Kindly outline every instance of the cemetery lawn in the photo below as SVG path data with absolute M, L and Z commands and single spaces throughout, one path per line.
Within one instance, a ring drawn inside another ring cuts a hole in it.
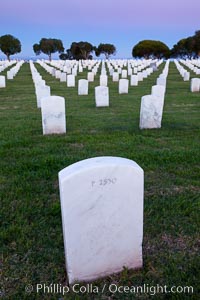
M 5 299 L 151 299 L 154 291 L 141 294 L 113 292 L 109 291 L 109 285 L 114 284 L 118 286 L 167 286 L 169 291 L 172 286 L 193 287 L 193 293 L 157 293 L 154 299 L 196 299 L 200 296 L 199 285 L 200 272 L 199 255 L 199 210 L 200 188 L 199 184 L 200 170 L 200 93 L 190 93 L 190 82 L 184 82 L 178 72 L 173 62 L 171 61 L 168 75 L 162 128 L 153 130 L 139 130 L 139 116 L 141 96 L 151 93 L 151 86 L 156 83 L 156 79 L 164 67 L 164 63 L 159 67 L 159 71 L 155 72 L 136 87 L 129 87 L 129 95 L 118 95 L 118 84 L 109 80 L 110 108 L 95 108 L 94 95 L 94 87 L 98 85 L 99 75 L 95 77 L 95 82 L 89 84 L 89 96 L 78 96 L 76 78 L 76 88 L 67 88 L 65 83 L 61 83 L 36 64 L 37 69 L 50 87 L 52 95 L 64 96 L 66 103 L 67 134 L 63 135 L 42 136 L 41 111 L 37 108 L 34 87 L 28 62 L 23 65 L 14 80 L 7 81 L 7 87 L 0 90 L 0 171 L 1 223 L 1 265 L 2 271 L 0 296 Z M 71 291 L 64 296 L 60 293 L 46 293 L 42 290 L 36 293 L 36 284 L 43 284 L 48 286 L 52 283 L 61 286 L 67 285 L 65 266 L 58 181 L 58 172 L 71 164 L 84 159 L 97 156 L 117 156 L 134 160 L 143 168 L 145 181 L 144 204 L 144 228 L 143 255 L 144 265 L 141 270 L 125 270 L 120 273 L 93 282 L 93 286 L 97 286 L 100 293 L 76 293 Z M 31 294 L 25 290 L 30 283 L 33 287 Z M 86 79 L 86 71 L 77 77 Z M 198 77 L 193 72 L 190 77 Z M 6 75 L 6 70 L 0 74 Z M 101 293 L 103 286 L 106 290 Z

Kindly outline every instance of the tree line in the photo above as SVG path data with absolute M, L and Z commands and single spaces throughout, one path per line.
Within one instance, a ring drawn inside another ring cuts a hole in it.
M 109 59 L 111 55 L 115 55 L 117 51 L 115 45 L 108 43 L 101 43 L 97 46 L 91 44 L 91 43 L 82 41 L 78 42 L 73 42 L 70 47 L 65 52 L 64 49 L 63 43 L 60 39 L 50 38 L 42 38 L 39 42 L 33 45 L 33 50 L 36 55 L 38 55 L 42 53 L 48 55 L 50 61 L 53 53 L 59 52 L 59 58 L 63 60 L 71 59 L 82 60 L 89 59 L 93 59 L 93 55 L 94 53 L 98 58 L 101 54 L 105 55 L 105 59 Z M 180 40 L 170 50 L 167 45 L 160 41 L 152 40 L 143 40 L 136 44 L 132 49 L 132 56 L 135 58 L 168 58 L 172 57 L 189 58 L 196 58 L 200 56 L 200 30 L 197 30 L 194 35 Z M 0 49 L 6 56 L 8 60 L 10 60 L 10 56 L 21 52 L 21 44 L 20 40 L 15 37 L 8 34 L 0 37 Z

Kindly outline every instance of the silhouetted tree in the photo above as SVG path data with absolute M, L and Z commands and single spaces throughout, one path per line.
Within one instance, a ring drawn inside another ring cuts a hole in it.
M 47 38 L 42 38 L 39 43 L 40 44 L 34 44 L 33 46 L 33 50 L 37 56 L 38 55 L 41 53 L 41 52 L 47 55 L 48 55 L 50 61 L 53 53 L 59 52 L 60 53 L 64 51 L 64 49 L 62 41 L 59 39 L 54 39 L 50 38 L 46 39 Z
M 197 30 L 195 33 L 194 38 L 193 36 L 194 49 L 197 56 L 200 56 L 200 30 Z
M 90 43 L 89 42 L 85 42 L 81 41 L 82 42 L 73 42 L 71 45 L 70 50 L 72 54 L 73 58 L 78 60 L 81 59 L 85 59 L 83 60 L 89 59 L 90 56 L 92 51 L 94 50 L 94 46 Z
M 21 51 L 21 44 L 19 40 L 15 37 L 11 35 L 7 34 L 9 35 L 4 35 L 0 37 L 0 50 L 6 55 L 8 60 L 10 60 L 10 55 L 15 55 L 13 54 L 20 53 Z
M 170 50 L 169 50 L 168 46 L 163 43 L 159 41 L 151 40 L 144 40 L 142 41 L 141 41 L 136 45 L 133 47 L 132 52 L 132 56 L 134 57 L 138 57 L 151 58 L 149 57 L 156 58 L 164 58 L 162 57 L 168 58 L 170 54 Z
M 116 47 L 112 44 L 108 44 L 108 43 L 106 44 L 100 43 L 98 47 L 95 47 L 95 53 L 97 57 L 101 55 L 102 54 L 104 54 L 107 60 L 108 59 L 109 59 L 110 54 L 111 55 L 115 55 L 116 51 Z
M 68 49 L 67 48 L 66 53 L 61 53 L 59 56 L 60 59 L 63 60 L 70 60 L 74 59 L 74 58 L 70 49 Z
M 178 56 L 183 58 L 186 57 L 190 58 L 194 56 L 195 56 L 194 42 L 194 38 L 193 37 L 190 37 L 186 38 L 179 40 L 177 44 L 175 44 L 171 50 L 171 55 L 172 57 L 176 57 Z

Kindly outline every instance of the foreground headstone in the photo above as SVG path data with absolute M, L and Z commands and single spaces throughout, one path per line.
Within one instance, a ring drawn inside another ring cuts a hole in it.
M 97 86 L 99 87 L 95 87 L 95 99 L 96 107 L 104 107 L 109 106 L 109 88 L 104 86 Z
M 41 99 L 41 105 L 42 121 L 43 133 L 44 135 L 51 134 L 59 134 L 66 133 L 66 127 L 65 106 L 65 100 L 63 97 L 57 96 L 51 96 L 49 97 L 45 97 Z
M 162 115 L 163 111 L 164 100 L 163 100 L 159 97 L 152 95 L 146 95 L 141 98 L 140 118 L 140 123 L 139 125 L 140 129 L 146 129 L 161 128 Z
M 6 83 L 5 76 L 1 75 L 0 78 L 0 88 L 5 88 L 6 87 Z
M 84 79 L 80 79 L 79 81 L 78 79 L 78 95 L 88 95 L 88 80 Z
M 143 228 L 143 169 L 133 161 L 128 159 L 116 157 L 97 157 L 84 160 L 67 167 L 59 172 L 59 183 L 65 251 L 66 267 L 70 285 L 76 281 L 87 281 L 92 280 L 121 271 L 124 267 L 133 269 L 142 267 L 142 250 Z

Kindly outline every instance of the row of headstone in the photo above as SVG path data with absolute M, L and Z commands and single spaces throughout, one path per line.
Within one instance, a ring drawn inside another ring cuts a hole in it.
M 6 60 L 4 61 L 0 61 L 0 73 L 6 69 L 7 68 L 11 66 L 16 63 L 16 60 L 12 60 L 10 61 Z
M 178 62 L 179 61 L 175 59 L 174 62 L 178 70 L 184 81 L 189 81 L 190 79 L 190 72 L 189 72 Z
M 162 118 L 163 112 L 166 87 L 167 78 L 169 70 L 169 60 L 167 60 L 167 61 L 164 68 L 162 72 L 157 79 L 156 84 L 157 85 L 152 86 L 150 95 L 146 95 L 141 98 L 140 117 L 140 121 L 139 125 L 140 129 L 148 129 L 161 128 Z
M 170 61 L 168 59 L 165 64 L 164 68 L 162 72 L 157 79 L 156 82 L 157 85 L 161 85 L 165 87 L 166 90 L 167 76 L 168 78 L 169 66 Z
M 139 125 L 140 129 L 146 129 L 161 128 L 162 117 L 163 113 L 164 102 L 165 94 L 165 87 L 162 85 L 156 85 L 152 86 L 151 94 L 150 95 L 146 95 L 141 98 L 140 117 L 140 121 Z
M 179 61 L 183 64 L 196 74 L 196 75 L 200 75 L 200 61 L 198 60 L 188 60 L 190 59 L 184 60 L 182 59 Z
M 57 96 L 51 96 L 51 94 L 50 87 L 46 85 L 45 81 L 44 81 L 34 65 L 34 64 L 31 60 L 30 63 L 30 67 L 32 75 L 33 80 L 35 85 L 35 89 L 37 101 L 37 108 L 41 108 L 42 124 L 43 135 L 57 134 L 61 134 L 66 133 L 66 121 L 65 104 L 65 100 L 63 97 Z
M 101 71 L 100 80 L 100 86 L 96 87 L 95 90 L 95 101 L 96 107 L 105 107 L 109 106 L 109 90 L 107 86 L 108 81 L 108 77 L 106 74 L 105 64 L 106 63 L 102 62 L 102 67 Z M 78 95 L 88 95 L 88 91 L 89 83 L 90 82 L 94 80 L 95 73 L 97 70 L 92 69 L 94 70 L 88 72 L 87 79 L 80 79 L 78 82 Z M 144 70 L 136 75 L 131 75 L 131 78 L 130 85 L 135 86 L 133 85 L 138 85 L 138 81 L 143 81 L 143 75 L 145 79 L 148 76 L 153 72 L 153 68 L 149 68 L 146 70 Z M 118 76 L 119 82 L 118 88 L 119 94 L 127 94 L 129 89 L 129 80 L 125 78 L 121 78 L 120 80 Z M 75 85 L 75 75 L 71 74 L 67 74 L 67 86 L 70 87 L 74 87 Z M 45 63 L 40 61 L 40 65 L 44 67 L 44 68 L 48 70 L 49 66 Z M 58 62 L 51 62 L 51 63 L 54 67 L 58 67 L 59 66 Z M 144 63 L 145 66 L 147 66 L 152 62 L 151 59 L 148 63 Z M 127 77 L 124 75 L 127 75 L 127 70 L 122 70 L 125 71 L 123 77 Z M 113 72 L 113 77 L 116 73 L 119 76 L 118 72 Z M 99 68 L 99 63 L 97 66 L 97 63 L 95 67 Z
M 117 71 L 112 73 L 113 81 L 119 82 L 118 87 L 119 94 L 126 94 L 128 93 L 129 85 L 129 80 L 125 78 L 128 74 L 128 70 L 122 70 L 120 67 L 119 69 L 116 65 Z M 97 72 L 101 62 L 97 62 L 99 63 L 93 64 L 93 69 L 87 73 L 87 77 L 86 81 L 82 78 L 80 82 L 78 80 L 78 95 L 87 95 L 88 93 L 88 88 L 89 82 L 93 82 L 94 81 L 94 77 Z M 132 74 L 130 78 L 130 85 L 133 86 L 137 86 L 139 81 L 143 81 L 143 78 L 147 78 L 153 71 L 153 68 L 147 68 L 147 69 L 140 72 L 134 75 Z M 105 62 L 103 61 L 102 60 L 102 65 L 100 79 L 100 86 L 105 86 L 105 88 L 108 84 L 108 77 L 105 66 Z M 57 78 L 61 76 L 62 72 L 59 70 L 55 70 L 55 68 L 53 73 L 52 71 L 52 67 L 51 67 L 43 61 L 38 61 L 39 64 L 43 67 L 51 74 Z M 65 75 L 65 79 L 67 83 L 67 87 L 75 87 L 75 76 L 77 75 L 71 74 L 63 74 Z M 152 60 L 147 61 L 143 61 L 143 65 L 141 64 L 137 64 L 137 66 L 141 68 L 139 70 L 143 69 L 151 63 L 152 63 Z M 62 66 L 64 62 L 61 62 L 61 64 L 58 62 L 52 61 L 54 62 L 48 62 L 52 65 L 57 68 Z M 119 79 L 119 74 L 121 73 L 123 78 Z M 117 66 L 119 63 L 118 61 Z
M 110 61 L 106 61 L 107 67 L 109 71 L 109 75 L 113 77 L 113 81 L 119 81 L 120 78 L 124 79 L 130 76 L 138 73 L 138 81 L 141 81 L 153 72 L 156 68 L 151 68 L 144 70 L 147 66 L 154 64 L 157 65 L 158 63 L 162 63 L 162 60 L 158 61 L 159 60 L 143 60 L 139 63 L 132 60 L 120 60 L 122 61 L 116 61 L 115 64 L 113 60 L 111 65 Z M 55 68 L 52 72 L 52 67 L 50 73 L 54 76 L 62 81 L 67 81 L 67 76 L 61 71 L 65 71 L 68 75 L 69 74 L 76 76 L 78 71 L 82 72 L 84 67 L 81 64 L 81 62 L 76 62 L 66 61 L 65 64 L 67 65 L 63 65 L 63 61 L 52 61 L 47 64 L 43 60 L 42 62 L 38 61 L 48 72 L 49 64 Z M 92 65 L 90 60 L 89 62 L 87 79 L 90 83 L 94 81 L 94 77 L 97 73 L 101 63 L 100 61 L 94 61 Z M 104 61 L 102 61 L 101 70 L 100 75 L 107 75 L 107 72 Z M 135 78 L 133 77 L 132 81 L 135 86 Z M 129 70 L 122 69 L 125 65 Z M 71 81 L 70 76 L 68 81 Z M 131 68 L 134 66 L 134 69 Z M 68 85 L 71 86 L 71 84 Z M 61 78 L 62 75 L 62 80 Z
M 17 64 L 8 71 L 7 72 L 7 78 L 8 80 L 12 80 L 16 75 L 19 71 L 24 62 L 23 60 L 19 60 L 21 61 L 17 62 Z
M 59 184 L 62 220 L 63 234 L 65 253 L 66 267 L 69 283 L 95 280 L 96 279 L 122 271 L 124 267 L 130 269 L 137 269 L 142 267 L 143 263 L 142 251 L 143 231 L 143 209 L 144 187 L 144 173 L 142 168 L 135 162 L 126 158 L 116 157 L 94 157 L 73 164 L 65 168 L 59 172 Z
M 40 108 L 41 108 L 41 99 L 44 97 L 49 97 L 51 94 L 50 86 L 46 85 L 45 79 L 44 81 L 42 78 L 42 77 L 37 70 L 33 62 L 31 60 L 30 62 L 30 66 L 32 77 L 35 87 L 35 91 L 37 103 L 37 107 Z

